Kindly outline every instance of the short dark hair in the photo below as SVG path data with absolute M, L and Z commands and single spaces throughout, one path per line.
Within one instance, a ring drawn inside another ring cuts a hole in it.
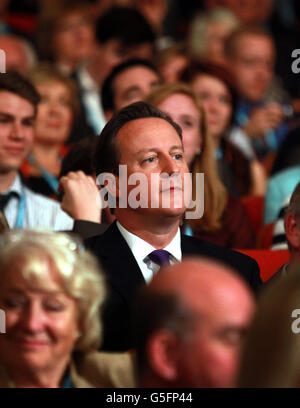
M 246 26 L 243 26 L 238 28 L 231 33 L 226 39 L 224 45 L 224 52 L 226 57 L 231 59 L 234 55 L 236 51 L 236 45 L 239 38 L 243 36 L 255 36 L 268 38 L 270 41 L 274 42 L 273 37 L 264 29 L 258 26 L 254 25 L 250 25 Z
M 131 47 L 146 43 L 154 43 L 155 39 L 154 31 L 144 16 L 137 10 L 133 8 L 117 6 L 115 6 L 108 9 L 96 22 L 96 38 L 99 43 L 103 44 L 112 39 L 118 39 L 124 47 Z
M 114 82 L 117 76 L 126 70 L 133 67 L 139 66 L 147 68 L 151 70 L 159 77 L 160 77 L 159 73 L 151 62 L 147 60 L 135 58 L 136 59 L 131 59 L 121 63 L 115 67 L 109 75 L 105 80 L 102 87 L 101 92 L 101 98 L 102 104 L 104 111 L 110 110 L 115 111 L 115 103 L 114 99 L 115 97 Z
M 37 110 L 37 106 L 40 101 L 40 97 L 38 93 L 34 87 L 31 82 L 22 75 L 16 72 L 10 71 L 12 72 L 2 73 L 0 75 L 0 92 L 3 91 L 12 93 L 26 100 L 33 105 L 35 114 L 36 114 Z
M 133 340 L 133 344 L 136 351 L 138 375 L 140 379 L 149 368 L 146 349 L 148 341 L 153 333 L 161 329 L 166 329 L 171 331 L 180 339 L 188 338 L 194 325 L 195 319 L 194 315 L 179 297 L 171 293 L 161 293 L 149 288 L 145 285 L 138 293 L 133 303 L 131 317 L 131 321 Z
M 94 161 L 94 168 L 97 176 L 103 173 L 110 173 L 117 174 L 120 156 L 120 153 L 117 148 L 116 140 L 119 130 L 127 123 L 134 120 L 144 118 L 159 118 L 168 122 L 176 131 L 181 141 L 182 139 L 182 134 L 180 126 L 175 123 L 169 116 L 161 111 L 157 108 L 145 102 L 140 101 L 127 106 L 117 112 L 105 126 L 101 133 L 95 150 Z
M 67 154 L 63 159 L 59 176 L 59 178 L 66 176 L 69 172 L 82 171 L 87 175 L 93 175 L 93 169 L 92 160 L 98 137 L 94 136 L 85 138 L 74 144 Z

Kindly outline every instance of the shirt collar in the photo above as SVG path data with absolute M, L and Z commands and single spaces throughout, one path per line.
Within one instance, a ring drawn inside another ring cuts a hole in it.
M 135 258 L 139 262 L 144 261 L 149 254 L 156 249 L 151 245 L 137 236 L 133 234 L 126 229 L 117 221 L 117 226 L 121 234 L 127 243 L 131 250 Z M 181 244 L 181 237 L 179 227 L 175 236 L 169 244 L 163 249 L 169 252 L 177 261 L 181 261 L 182 257 Z
M 14 192 L 20 197 L 22 196 L 23 190 L 21 179 L 19 174 L 17 174 L 13 182 L 9 188 L 4 193 Z
M 80 80 L 80 84 L 82 88 L 86 91 L 95 92 L 99 92 L 99 87 L 96 82 L 91 76 L 84 65 L 78 71 L 78 75 Z

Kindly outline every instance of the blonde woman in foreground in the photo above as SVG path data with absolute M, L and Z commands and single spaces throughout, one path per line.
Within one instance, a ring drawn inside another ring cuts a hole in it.
M 0 309 L 5 312 L 5 334 L 1 329 L 0 338 L 0 387 L 65 388 L 90 387 L 133 387 L 134 383 L 131 356 L 127 354 L 106 354 L 97 352 L 100 345 L 102 329 L 99 314 L 99 309 L 105 298 L 105 285 L 104 278 L 93 256 L 79 247 L 79 243 L 62 233 L 50 233 L 19 230 L 9 232 L 2 236 L 0 242 Z

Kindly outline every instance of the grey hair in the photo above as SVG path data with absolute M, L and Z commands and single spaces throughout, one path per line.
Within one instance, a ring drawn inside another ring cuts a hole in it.
M 43 290 L 47 290 L 47 278 L 50 267 L 58 275 L 63 291 L 77 301 L 77 315 L 81 334 L 75 346 L 76 350 L 86 351 L 98 349 L 101 343 L 101 336 L 102 330 L 100 318 L 100 307 L 105 300 L 106 290 L 104 276 L 95 257 L 83 249 L 83 245 L 65 233 L 24 230 L 15 230 L 4 234 L 0 239 L 0 278 L 4 271 L 17 267 L 25 280 L 30 284 Z

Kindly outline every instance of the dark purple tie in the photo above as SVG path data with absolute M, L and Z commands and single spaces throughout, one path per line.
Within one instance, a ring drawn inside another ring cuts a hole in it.
M 170 254 L 168 251 L 160 249 L 161 250 L 155 250 L 153 251 L 148 255 L 149 259 L 161 267 L 165 265 L 170 264 L 170 257 L 169 259 Z

